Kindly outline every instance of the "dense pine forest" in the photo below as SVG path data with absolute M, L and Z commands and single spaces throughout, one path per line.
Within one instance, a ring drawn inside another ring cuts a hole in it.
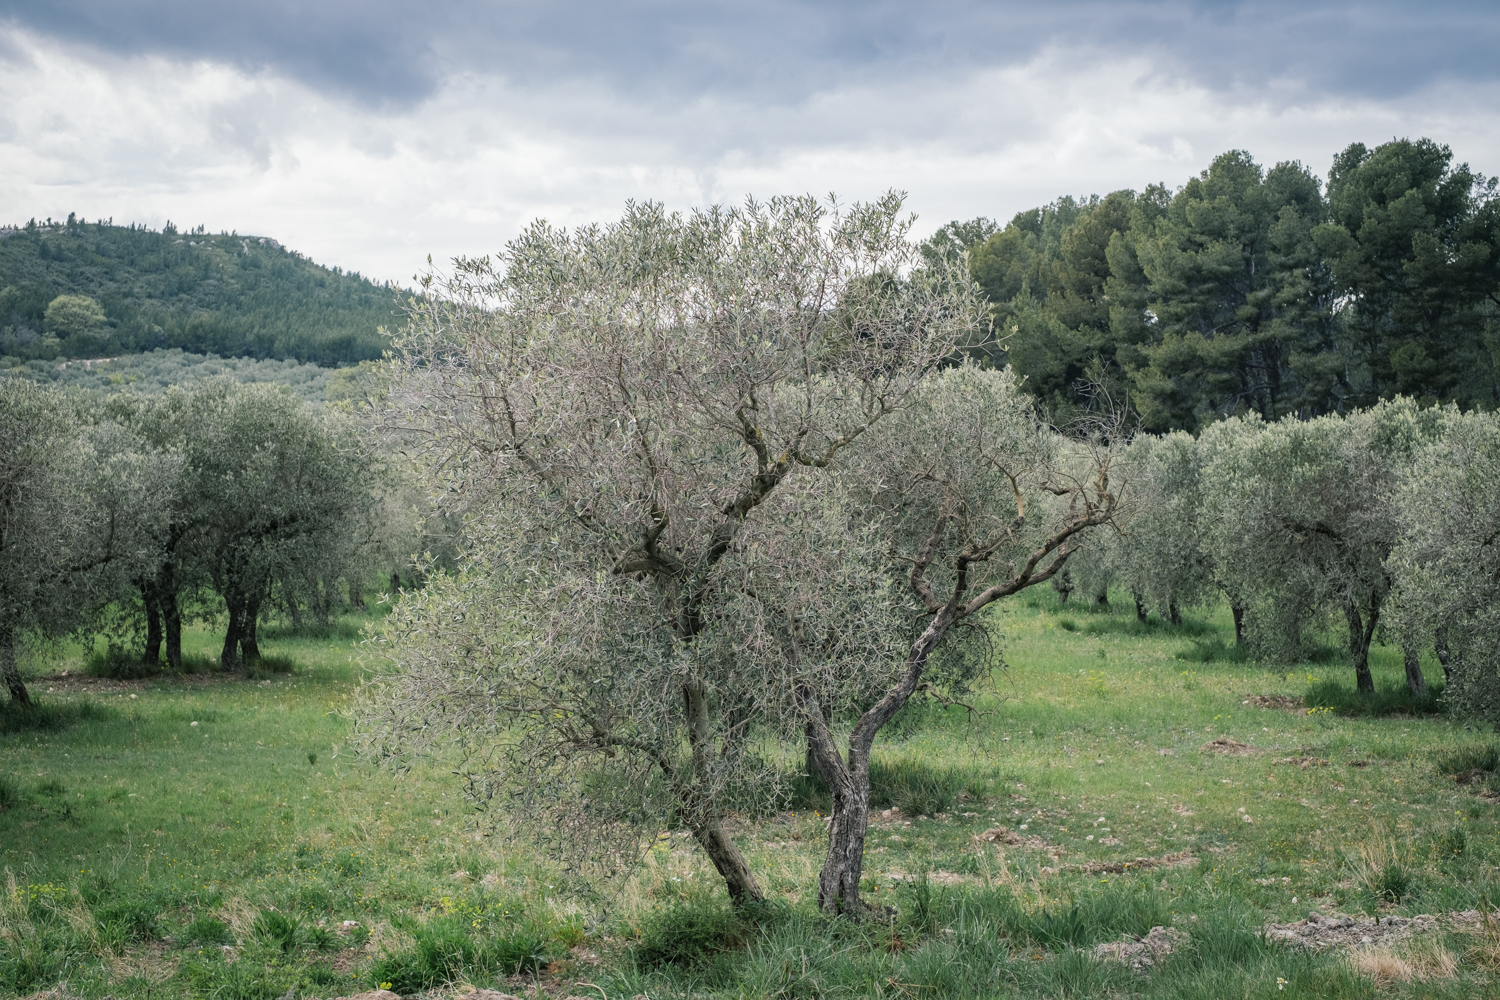
M 1027 388 L 1059 421 L 1090 407 L 1101 385 L 1118 404 L 1127 400 L 1147 431 L 1197 430 L 1217 419 L 1251 412 L 1267 419 L 1350 411 L 1398 395 L 1486 410 L 1500 405 L 1500 207 L 1495 180 L 1456 162 L 1445 145 L 1422 139 L 1352 146 L 1335 155 L 1325 181 L 1303 164 L 1287 161 L 1265 169 L 1245 151 L 1228 151 L 1176 190 L 1160 185 L 1079 199 L 1068 197 L 1017 214 L 1003 228 L 984 218 L 948 224 L 927 245 L 928 258 L 967 250 L 970 271 L 989 299 L 998 347 L 990 353 L 1024 377 Z
M 399 290 L 335 268 L 325 268 L 269 238 L 178 230 L 169 222 L 161 231 L 80 220 L 70 214 L 65 223 L 47 221 L 0 228 L 0 354 L 12 362 L 61 358 L 89 358 L 173 348 L 191 353 L 342 365 L 379 357 L 388 342 L 379 329 L 395 325 Z

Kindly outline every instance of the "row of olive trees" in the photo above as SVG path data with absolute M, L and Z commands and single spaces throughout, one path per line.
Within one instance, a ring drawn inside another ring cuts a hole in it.
M 220 665 L 229 670 L 258 657 L 257 624 L 277 601 L 285 611 L 320 606 L 340 578 L 356 587 L 380 566 L 402 563 L 392 550 L 410 545 L 414 521 L 398 501 L 399 491 L 351 423 L 325 414 L 277 387 L 219 379 L 153 396 L 121 394 L 105 399 L 43 388 L 29 381 L 7 378 L 0 386 L 0 661 L 13 700 L 30 700 L 16 665 L 16 644 L 28 634 L 59 635 L 86 626 L 104 607 L 138 609 L 142 633 L 139 654 L 150 669 L 164 656 L 170 668 L 181 669 L 183 617 L 197 606 L 222 610 L 227 622 Z
M 941 660 L 987 605 L 1058 574 L 1084 535 L 1122 516 L 1122 494 L 1107 436 L 1069 442 L 1041 423 L 1009 373 L 951 364 L 958 346 L 982 340 L 983 309 L 964 270 L 922 267 L 896 197 L 844 208 L 801 197 L 675 216 L 654 205 L 632 206 L 618 224 L 566 232 L 535 224 L 498 260 L 459 260 L 453 277 L 428 282 L 399 347 L 402 361 L 389 395 L 391 425 L 420 447 L 430 493 L 466 518 L 465 563 L 399 603 L 384 636 L 393 670 L 370 689 L 362 724 L 373 752 L 397 763 L 459 744 L 474 797 L 511 803 L 511 814 L 584 874 L 622 870 L 669 821 L 688 827 L 738 904 L 763 898 L 763 889 L 730 834 L 728 812 L 748 796 L 769 804 L 808 760 L 833 791 L 827 855 L 818 883 L 825 910 L 857 914 L 873 743 L 882 728 L 917 692 L 964 676 Z
M 1462 414 L 1452 407 L 1425 407 L 1401 397 L 1352 414 L 1267 423 L 1253 416 L 1213 423 L 1199 435 L 1139 436 L 1126 455 L 1146 502 L 1127 532 L 1100 537 L 1070 567 L 1077 589 L 1098 596 L 1114 583 L 1132 590 L 1140 617 L 1152 606 L 1176 620 L 1180 607 L 1226 601 L 1233 611 L 1237 641 L 1270 661 L 1289 662 L 1305 657 L 1327 623 L 1335 620 L 1346 633 L 1350 659 L 1359 691 L 1374 691 L 1368 652 L 1381 631 L 1403 648 L 1409 689 L 1420 696 L 1428 690 L 1419 662 L 1425 649 L 1434 649 L 1449 679 L 1448 700 L 1456 710 L 1493 716 L 1500 702 L 1489 622 L 1496 602 L 1493 547 L 1498 529 L 1492 473 L 1500 459 L 1500 418 L 1484 413 Z

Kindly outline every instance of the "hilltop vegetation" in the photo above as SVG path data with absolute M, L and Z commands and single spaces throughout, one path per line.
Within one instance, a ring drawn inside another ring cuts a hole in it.
M 32 221 L 18 228 L 0 228 L 0 355 L 23 361 L 73 357 L 89 358 L 175 347 L 193 353 L 342 365 L 378 358 L 388 343 L 379 328 L 392 325 L 399 289 L 339 269 L 322 267 L 269 238 L 227 233 L 179 232 L 169 223 L 162 231 L 78 220 L 71 214 L 65 223 Z

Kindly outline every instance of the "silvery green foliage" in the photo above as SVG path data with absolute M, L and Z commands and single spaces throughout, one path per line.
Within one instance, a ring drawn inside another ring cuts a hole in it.
M 1385 564 L 1396 538 L 1395 511 L 1390 499 L 1400 475 L 1418 448 L 1439 435 L 1447 411 L 1422 409 L 1412 400 L 1399 398 L 1344 417 L 1333 415 L 1305 421 L 1286 419 L 1270 424 L 1251 419 L 1229 420 L 1205 432 L 1205 514 L 1211 525 L 1209 543 L 1216 571 L 1247 609 L 1247 638 L 1265 658 L 1283 662 L 1305 656 L 1320 614 L 1342 619 L 1349 631 L 1350 652 L 1361 689 L 1372 689 L 1366 656 L 1392 583 Z
M 1217 598 L 1212 564 L 1205 543 L 1206 524 L 1203 515 L 1202 459 L 1198 441 L 1180 430 L 1160 437 L 1137 435 L 1124 453 L 1124 464 L 1130 469 L 1137 496 L 1136 511 L 1117 544 L 1120 579 L 1146 608 L 1156 608 L 1166 618 L 1171 607 L 1185 608 L 1205 604 Z
M 24 379 L 0 379 L 0 667 L 13 699 L 29 699 L 15 666 L 14 644 L 26 631 L 58 636 L 83 623 L 92 611 L 123 593 L 135 569 L 149 557 L 153 528 L 163 504 L 175 457 L 144 454 L 131 436 L 115 423 L 101 420 L 82 396 L 43 388 Z
M 466 519 L 466 566 L 402 601 L 382 642 L 392 667 L 366 701 L 364 729 L 374 751 L 396 758 L 457 744 L 476 797 L 507 796 L 513 817 L 554 845 L 585 875 L 618 870 L 671 813 L 691 828 L 738 900 L 760 894 L 721 820 L 736 790 L 766 803 L 787 771 L 776 739 L 796 735 L 794 691 L 810 686 L 841 707 L 893 660 L 907 626 L 895 613 L 879 530 L 838 470 L 869 433 L 904 407 L 927 376 L 975 328 L 982 311 L 963 272 L 936 274 L 918 267 L 898 198 L 843 208 L 800 197 L 678 216 L 653 205 L 631 205 L 620 223 L 565 232 L 537 222 L 497 260 L 459 260 L 451 278 L 429 280 L 400 346 L 405 365 L 389 394 L 390 422 L 420 456 L 432 496 Z
M 1389 624 L 1402 643 L 1422 647 L 1438 642 L 1451 671 L 1444 697 L 1454 714 L 1500 724 L 1500 547 L 1495 544 L 1500 525 L 1500 423 L 1493 413 L 1459 413 L 1449 410 L 1443 412 L 1443 433 L 1416 451 L 1393 496 L 1399 535 L 1386 567 L 1397 583 Z

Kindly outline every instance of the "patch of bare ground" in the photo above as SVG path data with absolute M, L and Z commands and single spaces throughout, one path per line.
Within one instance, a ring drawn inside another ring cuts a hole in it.
M 1258 752 L 1255 747 L 1235 740 L 1226 736 L 1222 736 L 1206 743 L 1201 746 L 1200 750 L 1235 756 L 1243 756 Z
M 1330 766 L 1330 761 L 1326 759 L 1309 756 L 1294 756 L 1281 759 L 1275 763 L 1286 765 L 1296 765 L 1303 769 L 1307 769 L 1313 767 L 1323 767 Z
M 1306 714 L 1306 709 L 1302 698 L 1288 695 L 1264 695 L 1252 694 L 1245 697 L 1242 701 L 1242 705 L 1257 707 L 1263 710 L 1271 709 L 1291 712 L 1295 714 Z
M 995 827 L 974 836 L 974 840 L 979 843 L 989 843 L 1035 850 L 1046 851 L 1054 860 L 1067 850 L 1059 845 L 1052 844 L 1035 835 L 1025 835 L 1005 827 Z
M 1306 919 L 1289 923 L 1268 925 L 1265 932 L 1268 939 L 1282 942 L 1292 948 L 1317 951 L 1332 948 L 1358 948 L 1368 946 L 1386 946 L 1407 940 L 1419 934 L 1447 930 L 1471 932 L 1481 929 L 1484 918 L 1477 909 L 1440 915 L 1423 914 L 1411 917 L 1390 916 L 1382 917 L 1359 917 L 1347 915 L 1323 915 L 1314 911 Z
M 1093 949 L 1092 954 L 1095 959 L 1101 961 L 1114 961 L 1129 965 L 1134 970 L 1143 972 L 1147 971 L 1171 954 L 1176 948 L 1188 940 L 1187 934 L 1174 928 L 1156 925 L 1146 935 L 1139 937 L 1127 937 L 1119 941 L 1100 944 Z
M 1164 855 L 1158 858 L 1140 857 L 1127 861 L 1103 862 L 1090 862 L 1064 866 L 1065 870 L 1073 870 L 1091 873 L 1108 873 L 1119 874 L 1131 871 L 1142 871 L 1160 869 L 1173 869 L 1189 867 L 1197 863 L 1197 857 L 1188 850 Z
M 234 682 L 242 682 L 250 679 L 246 674 L 215 671 L 188 673 L 165 673 L 146 678 L 127 680 L 98 677 L 88 674 L 64 671 L 57 674 L 41 676 L 29 683 L 33 691 L 39 693 L 71 693 L 118 694 L 143 691 L 150 687 L 164 684 L 191 686 L 203 686 Z

